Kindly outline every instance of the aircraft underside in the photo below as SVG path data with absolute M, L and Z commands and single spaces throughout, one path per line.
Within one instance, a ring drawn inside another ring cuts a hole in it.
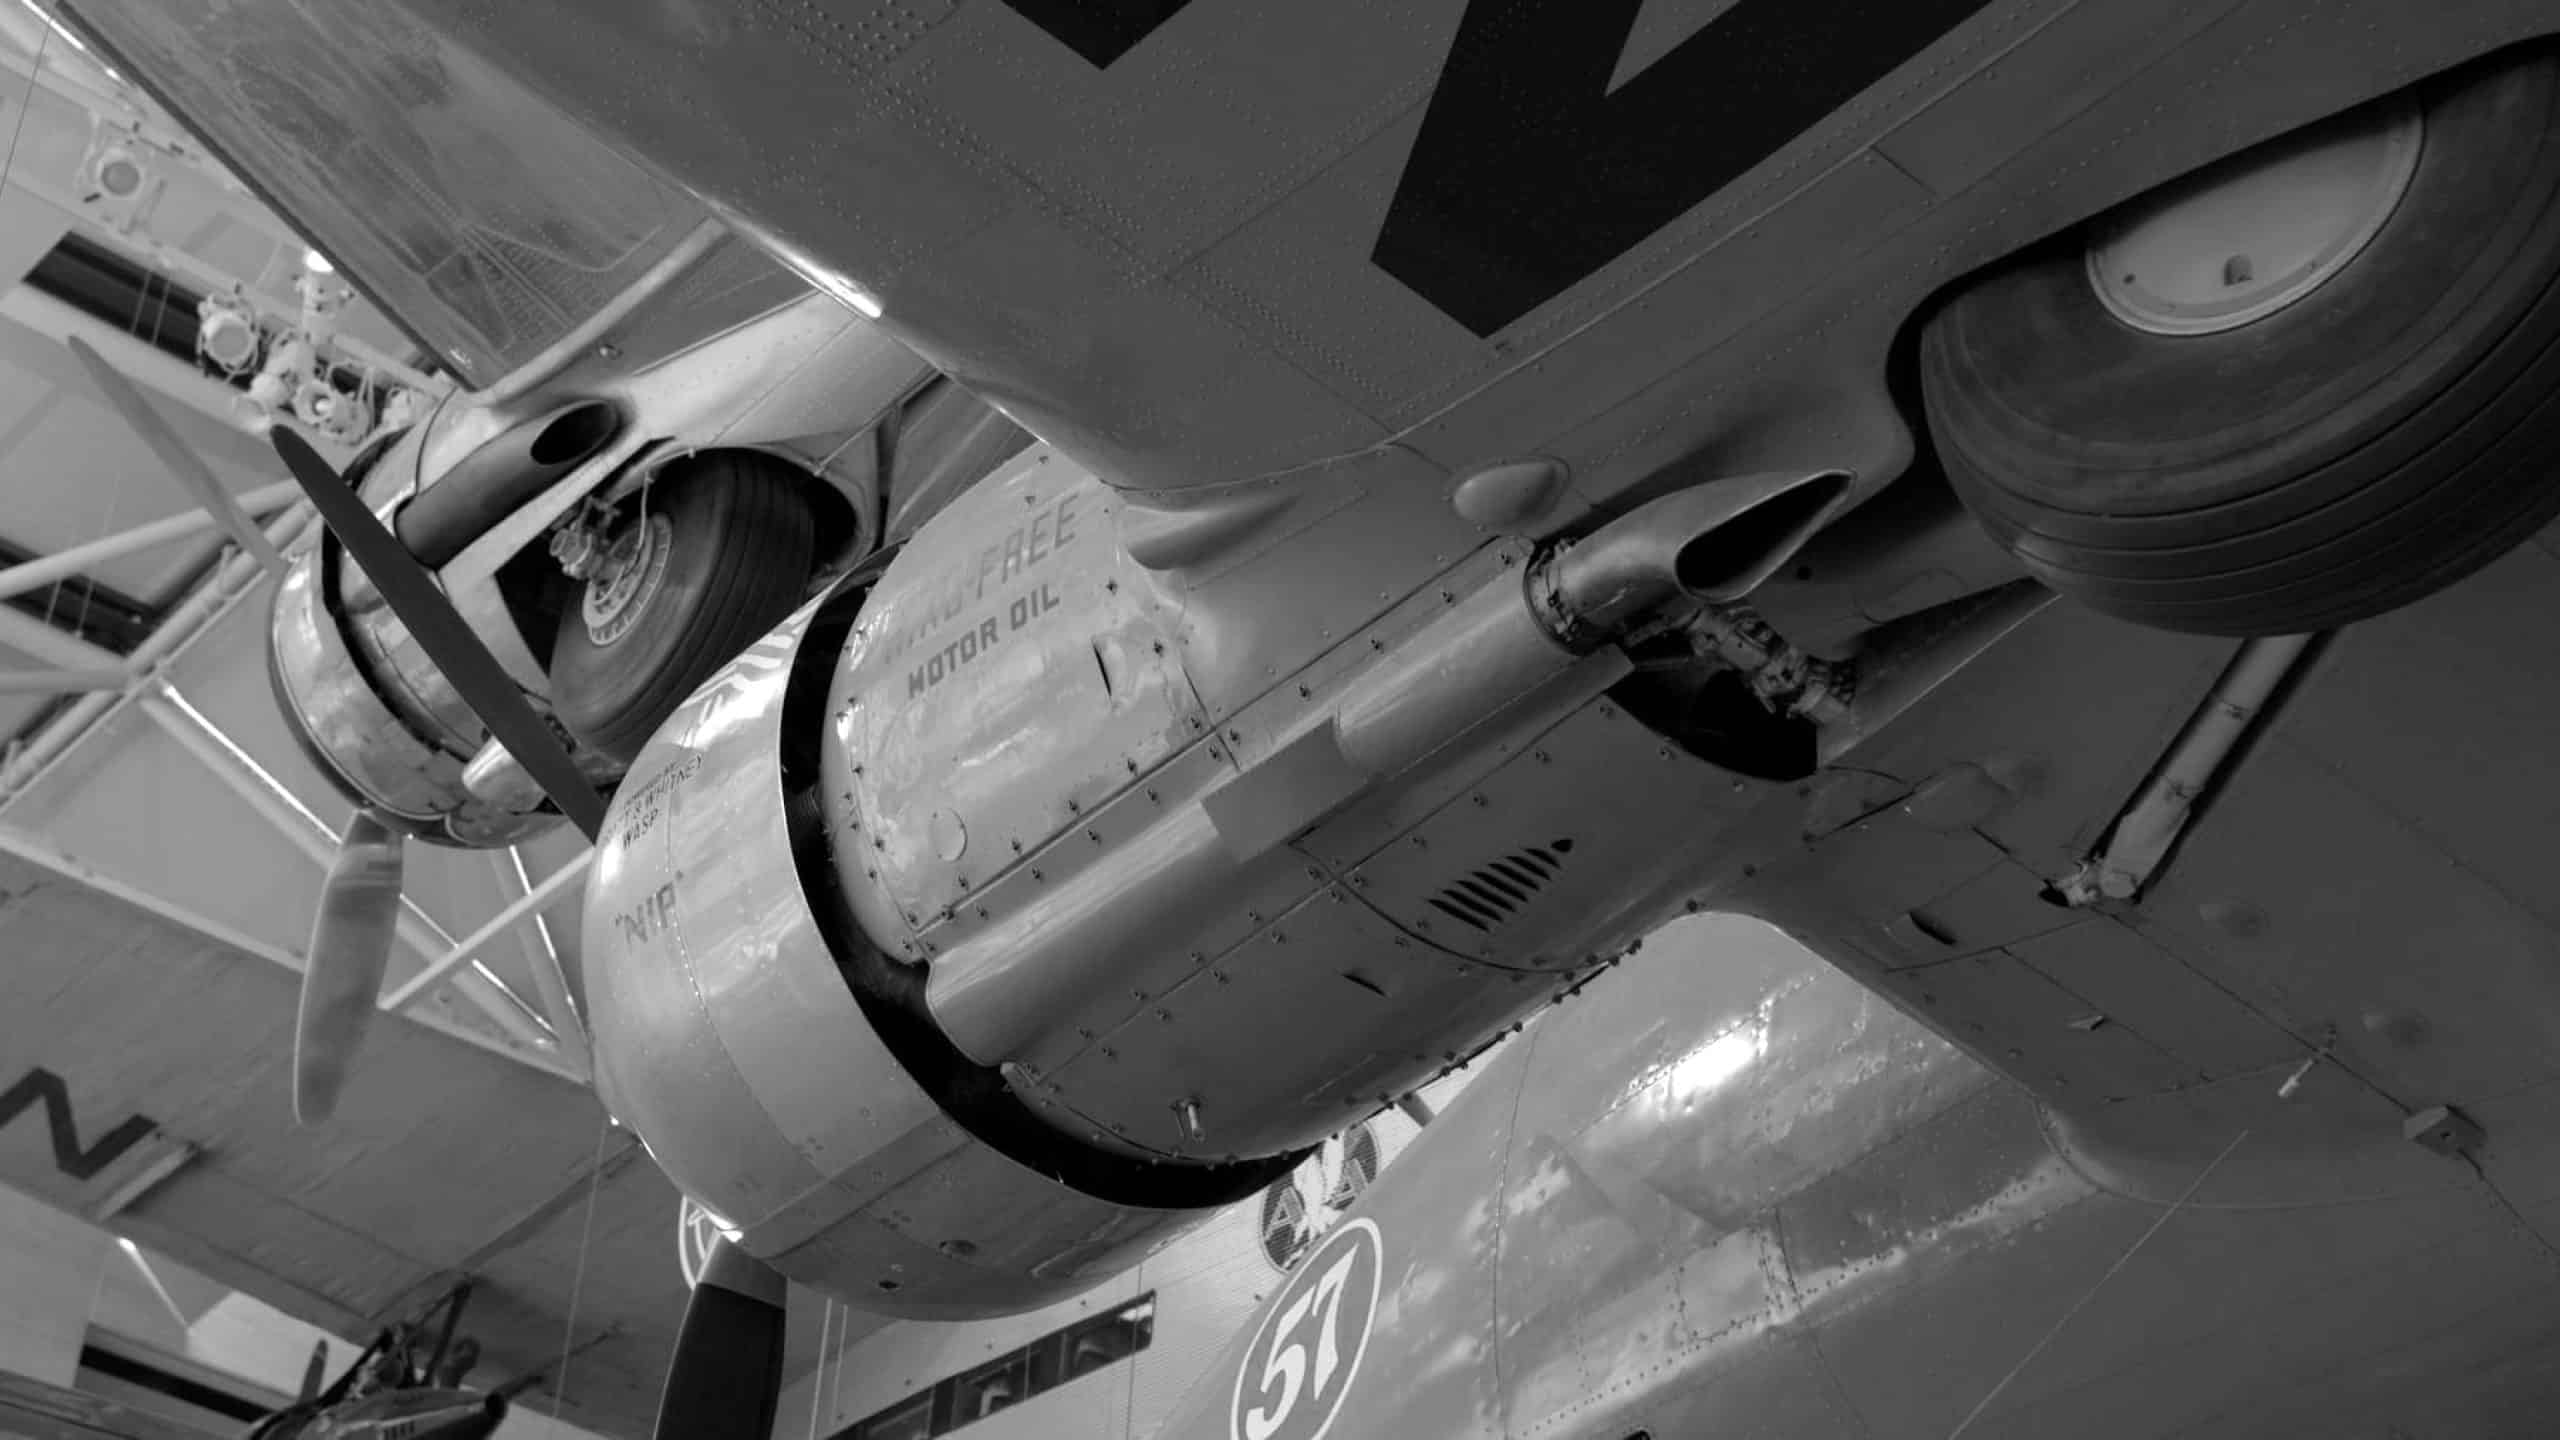
M 1283 1174 L 1320 1141 L 1552 1009 L 1504 1082 L 1435 1125 L 1373 1202 L 1314 1253 L 1165 1434 L 1303 1440 L 1325 1435 L 2087 1435 L 2532 1433 L 2560 1279 L 2560 933 L 2548 891 L 2560 686 L 2542 621 L 2560 605 L 2560 54 L 2547 4 L 2122 0 L 1584 7 L 1479 0 L 1399 7 L 567 4 L 416 6 L 427 24 L 696 192 L 730 226 L 1039 437 L 726 663 L 686 677 L 604 805 L 511 682 L 465 683 L 469 639 L 433 662 L 596 846 L 585 925 L 600 1094 L 733 1240 L 722 1303 L 773 1314 L 783 1275 L 872 1311 L 937 1321 L 1016 1313 L 1068 1297 Z M 353 562 L 422 645 L 453 608 L 361 501 L 285 442 Z M 1766 920 L 1832 967 L 1737 939 L 1669 960 L 1643 937 L 1704 911 Z
M 1735 917 L 1676 922 L 1535 1024 L 1363 1197 L 1364 1235 L 1338 1227 L 1162 1435 L 1301 1434 L 1314 1413 L 1341 1435 L 1915 1437 L 2531 1436 L 2547 1432 L 2560 1328 L 2560 1147 L 2547 1035 L 2560 1001 L 2552 908 L 2530 876 L 2556 822 L 2513 756 L 2560 719 L 2560 684 L 2537 619 L 2560 599 L 2560 550 L 2549 532 L 2457 588 L 2325 648 L 2140 900 L 2067 907 L 2037 877 L 2099 833 L 2148 752 L 2222 672 L 2227 647 L 2158 637 L 2061 607 L 2042 613 L 1933 698 L 1862 771 L 1868 791 L 1739 902 L 1814 948 Z M 1990 808 L 1939 783 L 1955 756 L 2028 781 Z M 1347 1263 L 1341 1313 L 1291 1304 Z M 1354 1363 L 1318 1388 L 1304 1359 L 1320 1339 Z M 2010 681 L 2028 672 L 2053 682 L 2040 703 Z

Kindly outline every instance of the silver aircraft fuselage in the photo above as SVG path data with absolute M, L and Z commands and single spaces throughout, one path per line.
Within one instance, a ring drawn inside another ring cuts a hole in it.
M 1716 916 L 1676 923 L 1526 1031 L 1400 1156 L 1156 1433 L 1160 1440 L 1723 1437 L 1765 1440 L 2357 1436 L 2375 1439 L 2548 1435 L 2560 1303 L 2547 1253 L 2468 1172 L 2388 1136 L 2335 1144 L 2305 1133 L 2182 1125 L 2173 1107 L 2153 1106 L 2106 1135 L 2066 1120 L 1791 941 L 1753 922 Z

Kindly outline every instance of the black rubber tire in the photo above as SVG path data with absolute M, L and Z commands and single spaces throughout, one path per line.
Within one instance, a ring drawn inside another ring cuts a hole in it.
M 2560 510 L 2560 50 L 2537 44 L 2437 78 L 2419 91 L 2425 138 L 2409 191 L 2367 248 L 2318 291 L 2262 320 L 2214 336 L 2164 337 L 2134 330 L 2107 313 L 2084 275 L 2085 234 L 2066 236 L 1966 286 L 1928 320 L 1918 350 L 1929 428 L 1949 478 L 1974 515 L 2043 582 L 2101 612 L 2164 630 L 2235 636 L 2304 633 L 2366 619 L 2422 597 L 2487 564 Z
M 560 722 L 582 743 L 628 764 L 680 702 L 720 667 L 790 613 L 805 595 L 815 558 L 815 522 L 805 490 L 815 481 L 785 462 L 751 451 L 720 451 L 674 461 L 651 486 L 646 511 L 668 518 L 667 561 L 662 578 L 626 631 L 599 645 L 586 624 L 584 591 L 562 617 L 549 668 L 552 706 Z

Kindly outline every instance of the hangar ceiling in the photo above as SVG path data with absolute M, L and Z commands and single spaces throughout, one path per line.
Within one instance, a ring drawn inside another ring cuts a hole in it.
M 75 1144 L 0 1101 L 0 1180 L 98 1220 L 327 1329 L 358 1339 L 467 1273 L 482 1280 L 473 1316 L 496 1376 L 570 1357 L 563 1416 L 609 1433 L 643 1433 L 683 1303 L 672 1189 L 588 1091 L 580 1028 L 544 992 L 578 994 L 581 838 L 564 828 L 509 855 L 410 848 L 406 916 L 387 991 L 405 1020 L 382 1024 L 335 1123 L 294 1129 L 288 1082 L 295 977 L 324 868 L 349 811 L 290 741 L 269 692 L 263 647 L 272 579 L 219 534 L 65 344 L 76 337 L 97 350 L 289 551 L 315 534 L 263 438 L 246 373 L 226 377 L 197 309 L 203 296 L 272 328 L 298 323 L 304 243 L 107 68 L 78 50 L 27 0 L 0 3 L 0 565 L 0 945 L 12 959 L 0 1002 L 0 1096 L 34 1073 L 54 1077 Z M 400 389 L 431 395 L 440 384 L 392 326 L 355 299 L 338 316 L 329 358 L 377 410 Z M 796 1374 L 814 1358 L 817 1309 L 795 1301 Z

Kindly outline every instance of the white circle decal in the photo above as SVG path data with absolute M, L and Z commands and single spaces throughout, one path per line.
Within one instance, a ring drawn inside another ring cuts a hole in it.
M 1364 1353 L 1382 1283 L 1383 1247 L 1377 1226 L 1365 1217 L 1340 1223 L 1300 1264 L 1290 1282 L 1272 1303 L 1239 1364 L 1230 1409 L 1230 1440 L 1322 1440 L 1343 1406 Z
M 715 1247 L 724 1237 L 719 1221 L 712 1213 L 687 1196 L 680 1199 L 678 1231 L 680 1269 L 689 1288 L 697 1285 Z

